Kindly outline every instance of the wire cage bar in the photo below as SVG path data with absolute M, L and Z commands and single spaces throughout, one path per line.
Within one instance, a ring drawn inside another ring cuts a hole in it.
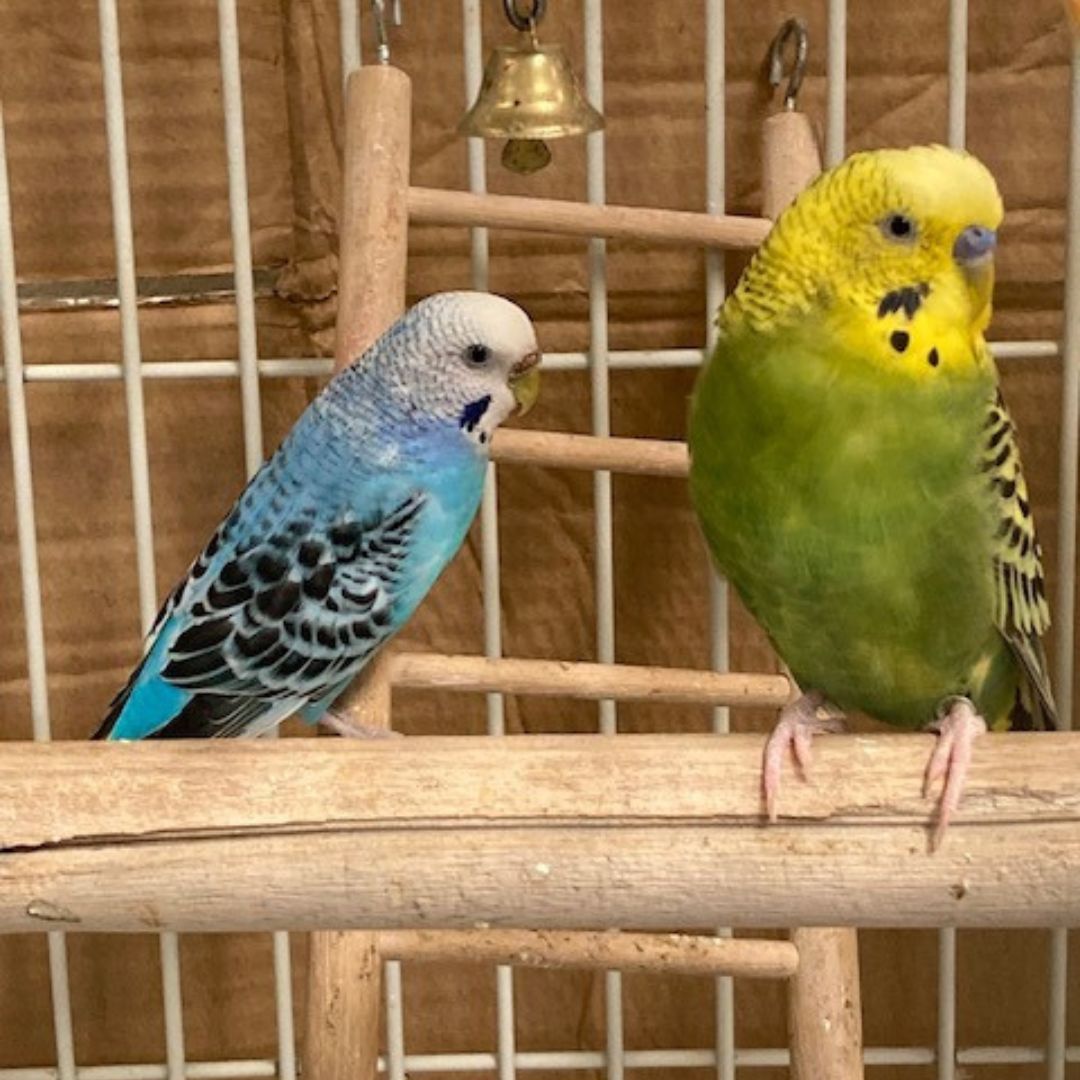
M 64 363 L 39 362 L 23 365 L 23 381 L 27 383 L 46 382 L 103 382 L 120 381 L 123 377 L 122 365 L 108 362 Z M 241 361 L 233 358 L 211 360 L 143 361 L 142 376 L 144 380 L 233 379 L 240 377 Z M 609 370 L 653 370 L 698 367 L 703 360 L 704 350 L 694 348 L 609 351 Z M 256 365 L 260 379 L 289 378 L 299 376 L 328 377 L 332 370 L 332 361 L 322 357 L 258 358 Z M 990 342 L 990 350 L 996 359 L 1057 360 L 1061 357 L 1061 348 L 1058 342 L 1047 340 Z M 587 370 L 588 354 L 584 352 L 553 352 L 543 357 L 543 371 L 570 371 Z
M 116 0 L 98 0 L 122 353 L 118 364 L 23 363 L 6 151 L 0 117 L 0 311 L 3 321 L 4 379 L 10 428 L 33 738 L 50 739 L 46 664 L 25 386 L 34 382 L 120 381 L 126 400 L 141 625 L 148 627 L 156 609 L 152 511 L 143 387 L 144 379 L 236 379 L 240 390 L 245 466 L 250 475 L 263 459 L 260 379 L 329 373 L 330 362 L 315 358 L 262 359 L 258 356 L 247 188 L 236 0 L 217 0 L 238 336 L 237 358 L 144 362 L 141 356 L 119 34 Z M 726 976 L 716 982 L 716 1034 L 714 1047 L 637 1051 L 625 1048 L 621 976 L 613 971 L 605 979 L 605 1050 L 524 1052 L 516 1049 L 513 968 L 496 969 L 497 1032 L 496 1053 L 408 1054 L 404 1039 L 405 1004 L 399 962 L 387 961 L 385 981 L 387 1052 L 379 1067 L 397 1080 L 412 1072 L 496 1071 L 501 1080 L 512 1080 L 518 1071 L 603 1069 L 615 1080 L 632 1068 L 709 1068 L 722 1080 L 734 1080 L 737 1071 L 787 1065 L 786 1049 L 742 1049 L 735 1044 L 733 982 Z M 79 1067 L 75 1058 L 64 934 L 47 935 L 57 1066 L 0 1070 L 0 1080 L 218 1080 L 228 1077 L 296 1079 L 296 1057 L 288 936 L 276 933 L 273 941 L 278 1058 L 194 1063 L 185 1057 L 178 941 L 174 934 L 162 934 L 161 953 L 165 1032 L 162 1063 Z M 1065 325 L 1063 341 L 998 342 L 991 348 L 999 359 L 1053 360 L 1063 368 L 1059 582 L 1056 600 L 1057 682 L 1064 717 L 1070 717 L 1075 638 L 1076 497 L 1080 407 L 1080 44 L 1073 44 L 1070 97 L 1071 123 Z M 867 1047 L 866 1064 L 936 1065 L 939 1080 L 953 1080 L 958 1066 L 1046 1064 L 1051 1080 L 1064 1080 L 1066 1064 L 1080 1062 L 1080 1046 L 1067 1045 L 1067 938 L 1064 931 L 1051 931 L 1047 1045 L 961 1047 L 956 1036 L 956 934 L 947 928 L 939 933 L 937 1038 L 935 1047 Z M 609 374 L 612 370 L 680 368 L 700 365 L 702 349 L 610 350 L 607 329 L 606 241 L 593 237 L 588 245 L 590 337 L 588 350 L 546 356 L 547 369 L 588 371 L 591 396 L 591 431 L 600 438 L 610 435 Z M 724 107 L 724 0 L 704 0 L 705 64 L 706 213 L 722 216 L 725 208 Z M 616 633 L 610 468 L 595 469 L 597 656 L 601 664 L 614 662 Z M 844 155 L 847 2 L 828 0 L 826 162 L 832 164 Z M 502 656 L 496 466 L 490 466 L 482 513 L 485 655 Z M 949 0 L 947 141 L 961 147 L 965 137 L 968 0 Z M 585 86 L 594 106 L 603 107 L 603 8 L 601 0 L 584 0 Z M 482 56 L 480 1 L 462 0 L 465 97 L 471 101 L 479 84 Z M 360 16 L 356 0 L 339 0 L 343 74 L 360 65 Z M 713 667 L 723 673 L 728 665 L 727 603 L 723 582 L 713 583 Z M 596 132 L 588 140 L 586 199 L 599 207 L 605 203 L 604 136 Z M 706 254 L 706 310 L 713 312 L 723 297 L 723 255 L 711 249 Z M 471 229 L 473 285 L 487 287 L 489 259 L 487 228 Z M 467 150 L 470 191 L 486 192 L 483 144 L 471 139 Z M 493 689 L 487 693 L 488 733 L 504 734 L 503 696 Z M 597 728 L 606 734 L 618 730 L 614 698 L 599 699 Z M 727 708 L 714 711 L 714 730 L 727 731 Z M 710 313 L 706 349 L 713 333 Z
M 218 0 L 218 20 L 231 234 L 233 253 L 238 345 L 238 375 L 240 387 L 245 474 L 252 477 L 263 462 L 264 448 L 255 304 L 255 288 L 250 227 L 240 50 L 236 0 Z M 289 937 L 286 933 L 275 932 L 272 941 L 274 980 L 275 1014 L 278 1031 L 278 1072 L 281 1080 L 296 1080 L 296 1048 Z
M 484 653 L 489 659 L 502 656 L 501 576 L 498 527 L 498 473 L 496 463 L 488 464 L 480 512 L 481 526 L 481 563 Z M 512 1080 L 516 1074 L 515 1058 L 516 1048 L 513 969 L 506 965 L 498 965 L 495 970 L 496 1028 L 496 1067 L 499 1080 Z M 479 93 L 483 71 L 482 7 L 479 0 L 462 0 L 464 78 L 464 107 L 468 108 Z M 487 290 L 489 275 L 489 231 L 484 225 L 470 227 L 470 271 L 473 288 Z M 469 191 L 475 194 L 485 194 L 487 190 L 486 150 L 483 139 L 472 137 L 466 140 Z M 490 692 L 485 697 L 487 733 L 492 736 L 505 736 L 505 702 L 502 693 Z
M 18 311 L 14 240 L 3 113 L 0 107 L 0 318 L 2 325 L 5 376 L 14 484 L 16 521 L 27 654 L 31 731 L 35 741 L 48 742 L 51 736 L 50 727 L 42 602 L 31 464 L 30 439 L 23 374 L 22 343 Z M 52 931 L 47 937 L 50 988 L 53 1007 L 53 1021 L 58 1080 L 73 1080 L 76 1069 L 65 935 Z
M 121 330 L 123 378 L 127 413 L 141 632 L 146 633 L 152 625 L 157 608 L 148 448 L 141 366 L 142 362 L 136 296 L 134 244 L 117 6 L 115 0 L 99 0 L 99 12 L 110 182 Z M 178 941 L 174 933 L 162 933 L 160 941 L 161 970 L 168 1080 L 183 1080 L 185 1055 Z
M 725 0 L 707 0 L 705 7 L 705 109 L 706 175 L 705 209 L 708 214 L 723 215 L 726 209 L 726 93 Z M 735 1009 L 735 980 L 729 976 L 718 976 L 715 983 L 715 1065 L 717 1080 L 735 1080 L 736 1058 Z M 728 671 L 730 663 L 728 584 L 710 567 L 709 584 L 710 588 L 709 605 L 712 667 L 719 672 Z M 715 345 L 716 327 L 713 313 L 719 310 L 725 295 L 725 262 L 723 249 L 712 249 L 705 252 L 705 351 Z M 726 734 L 730 728 L 730 709 L 722 705 L 713 709 L 712 728 L 716 734 Z M 730 933 L 729 928 L 719 927 L 716 932 L 722 936 Z
M 1068 186 L 1064 322 L 1062 351 L 1063 379 L 1059 484 L 1058 585 L 1055 599 L 1056 629 L 1056 654 L 1055 685 L 1064 725 L 1071 726 L 1073 711 L 1073 682 L 1076 659 L 1076 609 L 1078 458 L 1080 454 L 1080 295 L 1080 191 L 1080 35 L 1073 33 L 1070 75 Z M 1047 1056 L 1049 1080 L 1064 1080 L 1066 1059 L 1067 983 L 1067 932 L 1061 929 L 1052 932 L 1049 984 L 1050 1001 Z

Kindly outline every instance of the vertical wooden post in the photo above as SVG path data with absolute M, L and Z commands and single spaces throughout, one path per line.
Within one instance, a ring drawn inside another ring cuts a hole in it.
M 774 220 L 780 213 L 821 171 L 821 161 L 816 139 L 807 114 L 792 110 L 786 110 L 767 117 L 764 125 L 763 148 L 763 216 Z
M 816 928 L 792 930 L 792 939 L 799 951 L 799 966 L 789 985 L 788 1023 L 792 1080 L 863 1080 L 861 1012 L 857 934 L 850 928 Z M 799 111 L 786 110 L 769 117 L 764 126 L 763 165 L 763 214 L 771 219 L 776 217 L 821 170 L 820 152 L 807 115 Z
M 350 75 L 346 91 L 343 202 L 340 226 L 338 302 L 334 367 L 339 370 L 353 362 L 403 313 L 405 302 L 410 144 L 411 83 L 402 70 L 386 65 L 361 68 Z
M 346 90 L 343 206 L 340 227 L 338 306 L 334 367 L 339 370 L 356 360 L 404 310 L 407 239 L 407 199 L 410 152 L 411 84 L 404 72 L 382 64 L 357 70 L 350 76 Z M 377 1066 L 381 996 L 381 964 L 375 932 L 319 932 L 311 934 L 303 1072 L 305 1080 L 375 1080 Z M 390 688 L 386 665 L 377 661 L 369 665 L 350 707 L 362 712 L 364 725 L 390 727 Z
M 789 982 L 788 1022 L 792 1080 L 863 1080 L 861 1006 L 856 932 L 848 928 L 793 929 L 791 937 L 799 952 L 798 970 Z

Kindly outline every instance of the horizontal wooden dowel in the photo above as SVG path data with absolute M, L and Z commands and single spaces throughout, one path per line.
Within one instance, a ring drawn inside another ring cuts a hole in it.
M 601 206 L 574 201 L 486 194 L 412 187 L 408 195 L 409 221 L 421 223 L 515 229 L 578 236 L 719 247 L 731 249 L 753 249 L 759 245 L 771 227 L 771 221 L 761 218 L 612 205 Z
M 0 932 L 52 929 L 120 931 L 344 927 L 401 928 L 708 929 L 716 925 L 1041 926 L 1080 924 L 1080 733 L 990 735 L 978 742 L 963 803 L 940 851 L 928 851 L 933 800 L 921 796 L 922 774 L 934 739 L 928 735 L 829 736 L 815 741 L 814 783 L 805 783 L 786 770 L 779 825 L 763 824 L 760 789 L 760 736 L 627 736 L 431 737 L 378 741 L 331 739 L 109 743 L 0 744 Z
M 686 443 L 664 440 L 593 436 L 579 434 L 502 428 L 495 433 L 491 446 L 491 457 L 498 463 L 530 464 L 539 466 L 587 470 L 608 470 L 621 473 L 685 478 L 690 467 Z
M 587 699 L 643 700 L 667 703 L 780 707 L 792 698 L 792 684 L 784 675 L 723 673 L 701 670 L 550 660 L 414 653 L 398 653 L 390 659 L 390 681 L 396 687 L 553 696 Z
M 599 969 L 693 975 L 726 975 L 749 978 L 786 979 L 798 969 L 798 951 L 790 941 L 687 935 L 600 931 L 508 930 L 410 930 L 382 931 L 378 936 L 379 952 L 386 959 L 468 962 L 554 968 Z

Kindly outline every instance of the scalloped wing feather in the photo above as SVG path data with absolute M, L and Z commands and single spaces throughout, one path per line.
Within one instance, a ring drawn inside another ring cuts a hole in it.
M 999 514 L 993 545 L 995 584 L 994 616 L 996 625 L 1022 669 L 1019 705 L 1029 716 L 1033 727 L 1053 729 L 1057 727 L 1057 717 L 1041 638 L 1051 625 L 1041 558 L 1042 552 L 1036 534 L 1027 487 L 1022 470 L 1015 428 L 999 390 L 988 410 L 982 461 L 982 469 L 988 476 Z

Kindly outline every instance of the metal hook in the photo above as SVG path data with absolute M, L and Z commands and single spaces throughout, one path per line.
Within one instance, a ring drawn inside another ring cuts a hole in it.
M 794 110 L 796 106 L 796 101 L 805 73 L 808 51 L 808 33 L 806 24 L 802 19 L 793 17 L 785 21 L 770 44 L 768 55 L 768 74 L 770 85 L 776 87 L 780 85 L 784 72 L 784 51 L 789 40 L 794 41 L 794 59 L 783 101 L 783 109 Z
M 390 51 L 387 27 L 386 0 L 371 0 L 376 33 L 376 57 L 380 64 L 388 64 L 390 60 Z M 391 4 L 390 21 L 393 26 L 397 27 L 402 25 L 401 0 L 392 0 Z
M 504 11 L 508 20 L 515 29 L 522 32 L 535 32 L 535 27 L 543 18 L 546 10 L 547 0 L 532 0 L 531 9 L 528 14 L 520 14 L 517 0 L 503 0 Z

